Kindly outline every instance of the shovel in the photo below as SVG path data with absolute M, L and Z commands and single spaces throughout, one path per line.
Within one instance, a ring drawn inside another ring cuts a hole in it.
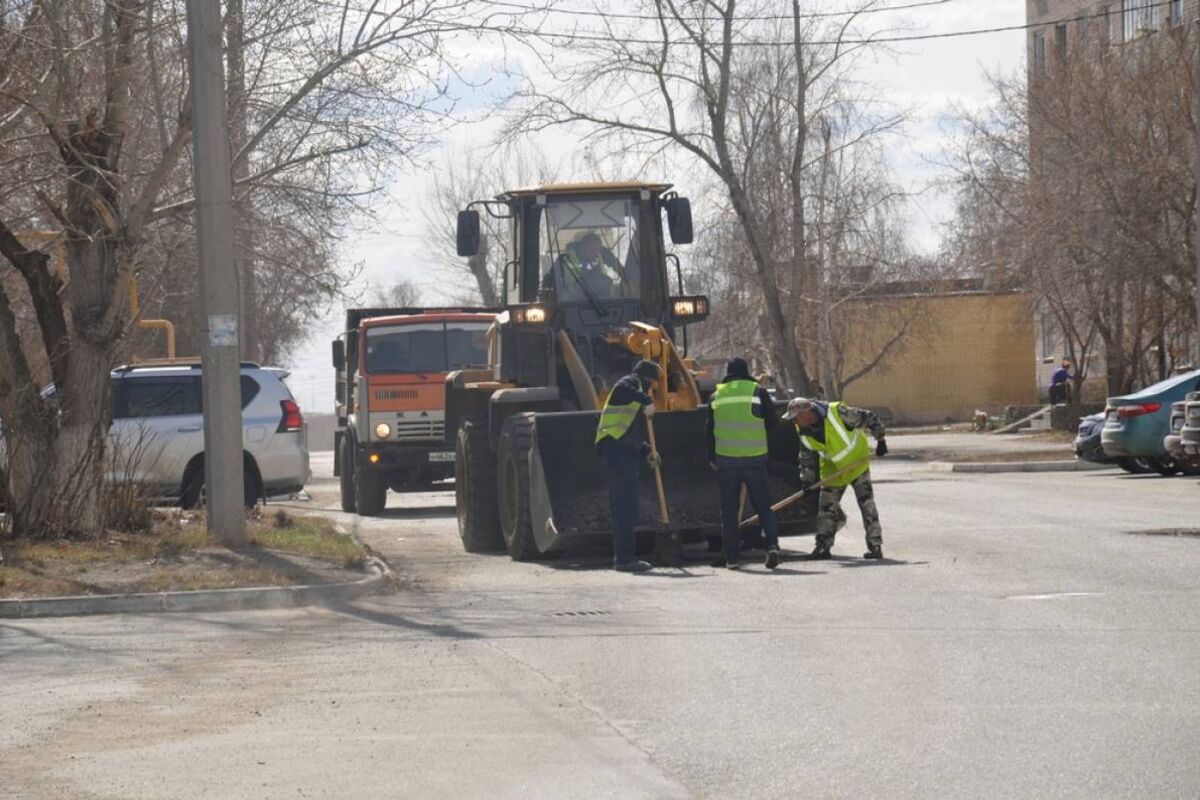
M 869 464 L 869 458 L 854 463 L 842 469 L 828 477 L 808 486 L 771 506 L 772 512 L 777 512 L 787 507 L 813 491 L 822 488 L 830 482 L 849 474 L 865 464 Z M 760 518 L 757 514 L 740 523 L 739 527 L 745 527 L 757 522 Z
M 655 534 L 655 560 L 665 566 L 680 566 L 682 562 L 682 544 L 679 534 L 670 530 L 669 515 L 661 468 L 661 460 L 658 455 L 653 418 L 648 416 L 646 420 L 649 443 L 653 459 L 655 463 L 654 470 L 659 507 L 661 528 Z

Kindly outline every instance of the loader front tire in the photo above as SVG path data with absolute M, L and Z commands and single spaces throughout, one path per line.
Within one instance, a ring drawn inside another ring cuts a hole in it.
M 456 439 L 456 460 L 455 493 L 458 527 L 464 550 L 471 553 L 498 552 L 504 549 L 504 541 L 501 535 L 497 497 L 496 460 L 489 447 L 488 417 L 485 413 L 465 417 L 460 425 Z
M 541 555 L 536 543 L 531 521 L 530 506 L 530 454 L 533 436 L 533 413 L 518 413 L 508 418 L 504 423 L 499 442 L 498 486 L 501 529 L 505 546 L 510 556 L 515 560 L 522 561 L 533 560 Z

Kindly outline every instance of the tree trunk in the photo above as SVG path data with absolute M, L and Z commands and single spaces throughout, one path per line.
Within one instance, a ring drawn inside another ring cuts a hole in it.
M 488 234 L 483 231 L 478 254 L 467 259 L 467 265 L 476 281 L 483 305 L 489 307 L 496 307 L 500 305 L 488 258 L 490 244 Z

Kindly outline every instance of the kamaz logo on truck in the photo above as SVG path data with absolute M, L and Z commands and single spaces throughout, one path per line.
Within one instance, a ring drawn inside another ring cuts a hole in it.
M 375 391 L 375 400 L 389 400 L 416 399 L 419 393 L 417 389 L 379 389 Z

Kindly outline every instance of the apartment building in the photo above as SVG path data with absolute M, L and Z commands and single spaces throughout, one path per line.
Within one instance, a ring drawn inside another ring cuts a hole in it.
M 1027 0 L 1026 22 L 1029 27 L 1027 38 L 1029 67 L 1034 70 L 1044 67 L 1054 59 L 1064 57 L 1069 53 L 1093 47 L 1100 48 L 1128 43 L 1142 36 L 1195 23 L 1200 10 L 1200 0 Z

